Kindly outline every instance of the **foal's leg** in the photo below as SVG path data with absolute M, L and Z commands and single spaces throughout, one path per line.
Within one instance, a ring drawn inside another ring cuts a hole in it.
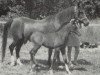
M 68 46 L 68 63 L 70 67 L 73 67 L 71 60 L 71 56 L 72 46 Z
M 79 50 L 79 46 L 75 46 L 75 51 L 74 60 L 73 64 L 76 65 L 78 65 L 77 60 L 79 54 L 80 48 Z
M 13 41 L 9 47 L 11 55 L 11 66 L 14 66 L 15 64 L 15 60 L 13 54 L 14 47 L 16 46 L 17 41 L 14 41 L 13 39 Z
M 51 63 L 50 68 L 49 72 L 50 70 L 50 75 L 53 75 L 53 69 L 54 63 L 55 63 L 57 58 L 57 54 L 59 50 L 59 48 L 56 48 L 54 54 L 53 61 Z
M 51 57 L 53 49 L 51 48 L 49 48 L 48 55 L 48 61 L 49 67 L 51 64 Z M 60 61 L 60 52 L 59 49 L 56 53 L 57 57 L 56 59 L 59 63 Z
M 61 49 L 61 51 L 63 58 L 65 65 L 66 72 L 69 74 L 71 74 L 71 73 L 67 64 L 68 63 L 67 58 L 66 51 L 63 47 L 63 49 Z
M 31 69 L 32 71 L 33 65 L 34 63 L 36 68 L 37 65 L 38 67 L 38 63 L 36 62 L 35 55 L 40 47 L 42 46 L 35 44 L 34 45 L 34 46 L 30 52 L 30 54 L 31 60 L 30 58 Z
M 48 63 L 50 67 L 51 64 L 51 57 L 53 49 L 49 48 L 48 53 Z
M 16 56 L 17 62 L 16 60 L 17 64 L 22 65 L 23 65 L 20 60 L 20 54 L 19 56 L 20 49 L 23 44 L 23 41 L 25 40 L 22 39 L 18 41 L 16 47 Z
M 57 53 L 57 58 L 56 60 L 59 64 L 60 62 L 60 50 L 58 50 Z

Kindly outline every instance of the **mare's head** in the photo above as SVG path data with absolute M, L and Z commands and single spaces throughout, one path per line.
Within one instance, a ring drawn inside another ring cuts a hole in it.
M 88 26 L 89 25 L 89 21 L 87 17 L 86 16 L 85 12 L 84 7 L 81 2 L 80 3 L 79 1 L 75 7 L 75 11 L 76 17 L 77 20 L 78 18 L 79 22 L 84 24 L 84 26 Z
M 69 23 L 71 19 L 76 19 L 80 21 L 80 23 L 83 23 L 85 25 L 83 26 L 88 26 L 89 25 L 89 21 L 87 17 L 86 18 L 85 10 L 83 8 L 82 3 L 78 2 L 76 5 L 69 7 L 63 10 L 57 14 L 57 18 L 59 21 L 60 25 L 63 25 Z

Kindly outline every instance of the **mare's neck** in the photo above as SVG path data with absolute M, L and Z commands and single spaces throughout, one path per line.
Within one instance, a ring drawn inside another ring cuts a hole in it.
M 70 22 L 71 19 L 75 18 L 75 6 L 72 6 L 68 8 L 57 14 L 58 22 L 59 20 L 60 25 L 64 25 L 62 24 L 66 23 Z

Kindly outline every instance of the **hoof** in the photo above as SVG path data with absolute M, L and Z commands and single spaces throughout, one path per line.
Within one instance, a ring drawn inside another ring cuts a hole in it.
M 64 67 L 62 66 L 58 66 L 59 69 L 64 69 Z
M 77 62 L 73 62 L 73 65 L 78 66 L 78 63 Z
M 68 74 L 69 75 L 71 75 L 71 73 L 69 69 L 68 65 L 65 64 L 65 69 Z
M 17 65 L 15 64 L 15 60 L 14 56 L 11 56 L 11 64 L 9 65 L 13 66 Z
M 21 59 L 17 59 L 16 63 L 21 66 L 23 65 L 20 60 Z
M 53 75 L 53 70 L 49 70 L 49 75 Z
M 72 74 L 69 70 L 68 75 L 72 75 Z
M 16 65 L 15 62 L 11 62 L 10 66 L 15 66 Z
M 69 69 L 71 69 L 75 66 L 71 63 L 68 64 Z

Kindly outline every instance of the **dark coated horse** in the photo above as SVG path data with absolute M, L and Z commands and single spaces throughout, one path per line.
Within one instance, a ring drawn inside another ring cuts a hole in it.
M 58 43 L 55 39 L 55 35 L 58 35 L 54 33 L 58 32 L 61 28 L 62 30 L 63 26 L 66 28 L 64 25 L 67 25 L 68 21 L 69 23 L 71 19 L 76 19 L 83 23 L 85 24 L 83 25 L 88 25 L 89 23 L 89 21 L 86 16 L 83 10 L 81 9 L 77 6 L 74 6 L 70 7 L 62 11 L 57 14 L 50 16 L 42 20 L 35 20 L 24 17 L 14 18 L 16 19 L 10 20 L 5 24 L 3 34 L 2 49 L 2 61 L 4 60 L 5 54 L 6 45 L 7 41 L 7 37 L 8 31 L 10 31 L 13 38 L 13 42 L 12 43 L 9 47 L 11 53 L 11 57 L 13 58 L 13 52 L 14 48 L 16 49 L 16 53 L 17 61 L 20 65 L 21 64 L 20 61 L 19 57 L 19 53 L 21 46 L 29 40 L 32 40 L 30 41 L 34 42 L 40 45 L 44 44 L 48 45 L 51 44 L 49 40 L 48 42 L 48 37 L 49 39 L 50 40 L 52 40 L 51 42 L 52 42 L 56 41 L 54 42 Z M 14 60 L 12 60 L 11 63 L 13 66 L 14 64 Z M 35 50 L 37 48 L 37 44 L 33 49 Z M 45 43 L 42 41 L 46 40 L 48 43 Z M 52 45 L 50 46 L 52 46 L 56 45 L 52 43 L 52 44 Z M 43 38 L 43 34 L 45 37 L 46 38 Z M 52 37 L 51 36 L 51 32 L 52 33 Z M 34 36 L 36 37 L 38 38 L 34 38 Z M 62 39 L 65 37 L 61 37 Z M 41 43 L 37 43 L 38 41 Z M 46 35 L 44 35 L 45 33 Z M 52 38 L 50 38 L 49 37 L 51 37 Z M 32 53 L 31 51 L 30 53 Z

